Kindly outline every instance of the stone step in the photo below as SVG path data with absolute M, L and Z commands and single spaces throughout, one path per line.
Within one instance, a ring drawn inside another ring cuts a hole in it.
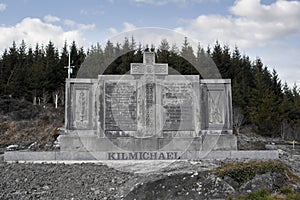
M 74 161 L 88 161 L 111 160 L 125 161 L 132 160 L 182 160 L 199 160 L 216 159 L 220 160 L 231 159 L 253 159 L 266 160 L 277 159 L 279 158 L 279 154 L 277 150 L 260 150 L 258 151 L 194 151 L 187 151 L 183 152 L 177 151 L 115 151 L 90 152 L 58 151 L 41 152 L 13 151 L 5 152 L 4 157 L 4 161 L 8 162 L 11 161 Z

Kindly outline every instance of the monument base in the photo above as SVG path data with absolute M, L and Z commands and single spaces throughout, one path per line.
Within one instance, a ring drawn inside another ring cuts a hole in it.
M 235 135 L 231 134 L 209 134 L 197 137 L 147 137 L 143 138 L 131 137 L 113 137 L 115 138 L 99 137 L 94 134 L 86 132 L 75 131 L 66 135 L 60 135 L 59 139 L 60 147 L 61 151 L 69 151 L 88 152 L 95 151 L 99 152 L 104 151 L 131 151 L 135 152 L 139 151 L 183 151 L 222 151 L 237 150 L 237 139 Z
M 103 152 L 105 151 L 97 152 L 60 151 L 38 152 L 14 151 L 5 152 L 4 157 L 4 161 L 9 162 L 56 162 L 54 163 L 61 162 L 81 162 L 114 161 L 130 161 L 135 160 L 146 161 L 163 160 L 167 161 L 178 160 L 204 160 L 217 159 L 221 160 L 230 159 L 249 159 L 270 160 L 279 158 L 279 154 L 277 150 L 257 150 L 255 151 L 189 151 L 184 152 L 170 151 L 142 152 Z

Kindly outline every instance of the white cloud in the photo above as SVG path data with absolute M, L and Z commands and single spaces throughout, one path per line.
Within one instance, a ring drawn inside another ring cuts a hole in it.
M 118 30 L 115 28 L 111 27 L 106 30 L 108 31 L 110 35 L 116 35 L 122 32 L 126 32 L 134 30 L 137 28 L 134 24 L 128 22 L 124 22 L 122 25 L 122 27 L 123 25 L 122 30 Z
M 81 15 L 85 15 L 87 16 L 91 15 L 98 16 L 96 15 L 101 15 L 105 14 L 105 9 L 104 11 L 102 7 L 98 8 L 92 9 L 91 10 L 87 10 L 81 9 L 80 12 Z
M 258 56 L 262 58 L 264 63 L 271 69 L 275 67 L 283 81 L 287 81 L 291 85 L 295 80 L 299 80 L 300 72 L 296 70 L 300 67 L 298 60 L 300 53 L 299 47 L 293 49 L 293 46 L 298 46 L 300 39 L 300 2 L 294 0 L 290 1 L 284 0 L 278 0 L 268 5 L 264 4 L 259 0 L 236 0 L 233 6 L 229 8 L 230 15 L 226 16 L 220 15 L 201 15 L 193 19 L 181 19 L 177 21 L 182 25 L 174 29 L 184 34 L 201 42 L 203 46 L 214 44 L 217 39 L 221 44 L 226 44 L 232 47 L 236 45 L 252 59 Z
M 76 25 L 75 21 L 69 19 L 65 19 L 67 20 L 64 20 L 64 23 L 66 26 L 73 27 Z
M 7 5 L 6 4 L 0 3 L 0 12 L 4 11 L 5 9 L 6 11 Z
M 108 28 L 108 30 L 107 30 L 111 35 L 115 35 L 118 34 L 118 30 L 114 28 L 110 27 L 112 28 Z
M 82 31 L 88 30 L 92 30 L 96 27 L 95 24 L 83 24 L 77 23 L 74 21 L 69 19 L 65 19 L 67 20 L 64 20 L 64 25 L 69 26 L 67 27 L 75 28 Z
M 77 24 L 77 28 L 81 31 L 92 30 L 94 30 L 96 26 L 95 24 Z
M 123 25 L 123 31 L 125 32 L 130 31 L 136 29 L 136 26 L 130 23 L 126 22 L 124 22 Z
M 269 5 L 264 5 L 259 1 L 261 0 L 238 0 L 240 1 L 236 1 L 234 6 L 230 8 L 230 11 L 237 16 L 246 17 L 250 19 L 261 21 L 274 21 L 283 20 L 287 21 L 297 19 L 300 15 L 299 10 L 300 6 L 300 2 L 299 1 L 295 1 L 277 0 L 276 2 Z
M 193 19 L 179 19 L 178 22 L 181 25 L 174 29 L 174 30 L 187 36 L 195 41 L 200 41 L 201 46 L 213 45 L 217 39 L 222 44 L 226 44 L 233 48 L 236 44 L 243 54 L 249 55 L 251 59 L 255 59 L 257 56 L 262 58 L 264 64 L 266 64 L 270 69 L 275 68 L 278 72 L 283 82 L 286 81 L 290 85 L 299 80 L 300 74 L 299 70 L 300 66 L 298 60 L 300 54 L 300 50 L 298 46 L 300 39 L 300 2 L 296 1 L 278 0 L 268 5 L 264 4 L 259 0 L 237 0 L 229 9 L 229 15 L 201 15 Z M 184 38 L 170 36 L 172 33 L 170 32 L 164 36 L 158 37 L 160 33 L 155 34 L 150 30 L 146 31 L 140 31 L 138 36 L 135 35 L 136 32 L 129 32 L 127 37 L 134 35 L 137 42 L 142 42 L 142 44 L 159 44 L 162 38 L 167 38 L 170 46 L 175 42 L 179 48 Z M 123 23 L 123 30 L 118 30 L 114 28 L 109 29 L 111 34 L 116 35 L 126 29 L 125 27 L 136 27 L 132 24 Z M 141 2 L 153 3 L 155 0 L 135 0 Z M 114 41 L 122 42 L 122 37 L 116 37 Z M 172 41 L 172 37 L 177 39 Z M 194 45 L 191 46 L 196 49 Z
M 60 18 L 55 16 L 49 15 L 48 15 L 44 17 L 44 21 L 47 22 L 51 23 L 54 22 L 59 22 L 60 20 Z
M 213 43 L 217 39 L 231 45 L 237 44 L 240 47 L 264 46 L 270 44 L 278 43 L 283 39 L 292 35 L 300 36 L 300 2 L 296 1 L 291 1 L 279 0 L 269 5 L 264 5 L 258 0 L 238 0 L 229 10 L 232 14 L 232 16 L 211 15 L 201 15 L 195 19 L 183 20 L 183 26 L 176 28 L 176 30 L 199 40 L 203 40 L 208 43 Z
M 83 29 L 87 28 L 78 26 L 79 28 L 75 28 L 71 30 L 67 31 L 60 26 L 54 25 L 50 23 L 43 22 L 43 21 L 37 18 L 25 18 L 14 26 L 0 26 L 1 37 L 0 38 L 0 45 L 2 48 L 0 51 L 2 51 L 6 48 L 8 48 L 14 40 L 18 44 L 23 40 L 30 46 L 34 47 L 36 43 L 47 45 L 50 40 L 59 48 L 63 46 L 65 41 L 70 42 L 74 40 L 80 46 L 89 47 L 90 45 L 83 36 Z M 88 28 L 91 25 L 87 25 Z

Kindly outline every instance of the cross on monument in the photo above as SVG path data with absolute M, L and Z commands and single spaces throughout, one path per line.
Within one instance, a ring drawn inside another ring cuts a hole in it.
M 168 75 L 168 64 L 159 64 L 155 63 L 155 52 L 149 52 L 145 51 L 143 55 L 143 63 L 131 63 L 131 67 L 130 72 L 131 75 L 141 75 L 140 79 L 142 84 L 139 89 L 140 90 L 141 100 L 140 99 L 141 110 L 144 110 L 144 113 L 140 115 L 143 116 L 140 120 L 141 125 L 142 129 L 141 131 L 144 137 L 147 136 L 152 136 L 156 135 L 156 100 L 156 75 Z
M 130 72 L 131 75 L 142 75 L 146 74 L 153 75 L 168 75 L 168 64 L 161 64 L 155 63 L 155 53 L 153 52 L 144 52 L 143 57 L 143 63 L 131 63 L 131 67 Z
M 74 66 L 71 66 L 71 51 L 69 51 L 68 66 L 63 67 L 68 69 L 68 79 L 70 79 L 70 75 L 72 74 L 73 70 L 72 68 L 74 68 Z

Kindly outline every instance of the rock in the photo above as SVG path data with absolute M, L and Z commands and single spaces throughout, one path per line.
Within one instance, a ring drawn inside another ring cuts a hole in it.
M 285 175 L 283 175 L 281 174 L 268 172 L 268 173 L 257 175 L 251 180 L 245 183 L 240 187 L 240 191 L 243 193 L 244 192 L 249 192 L 247 191 L 255 192 L 261 189 L 264 189 L 268 191 L 273 191 L 283 187 L 287 185 L 288 179 L 289 178 Z
M 32 149 L 37 143 L 38 142 L 33 142 L 33 143 L 29 145 L 28 149 Z
M 227 183 L 212 173 L 208 172 L 195 172 L 191 177 L 190 173 L 174 174 L 170 176 L 166 175 L 160 179 L 148 182 L 143 185 L 139 185 L 130 192 L 124 199 L 135 199 L 133 198 L 142 199 L 224 199 L 230 194 L 235 192 L 235 189 Z
M 9 151 L 15 150 L 20 146 L 16 145 L 10 145 L 6 147 L 6 150 Z
M 225 183 L 226 182 L 234 188 L 236 189 L 239 188 L 239 183 L 235 181 L 235 180 L 228 176 L 225 176 L 224 179 Z
M 265 189 L 270 191 L 272 189 L 273 185 L 273 180 L 270 174 L 271 173 L 267 173 L 262 175 L 257 175 L 251 180 L 245 183 L 240 187 L 240 191 L 249 193 L 248 192 L 248 191 L 255 192 L 259 190 L 260 189 Z

